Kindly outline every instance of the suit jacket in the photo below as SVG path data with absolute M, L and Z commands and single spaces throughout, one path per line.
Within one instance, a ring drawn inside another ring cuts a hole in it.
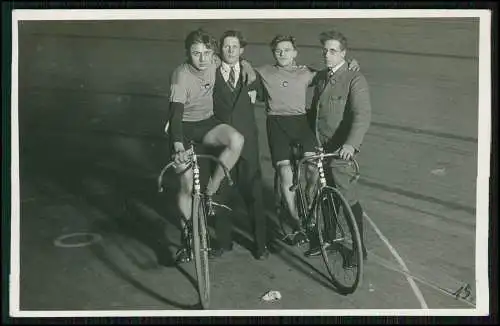
M 231 90 L 229 85 L 225 82 L 219 66 L 216 73 L 215 85 L 213 94 L 214 102 L 214 114 L 219 120 L 232 126 L 244 136 L 245 140 L 241 155 L 245 159 L 254 167 L 260 169 L 259 154 L 258 133 L 254 110 L 255 110 L 248 93 L 252 89 L 242 83 L 242 77 L 241 73 L 234 91 Z
M 358 152 L 371 122 L 371 107 L 369 89 L 366 79 L 360 72 L 349 71 L 345 63 L 334 75 L 333 77 L 329 78 L 327 69 L 318 72 L 316 77 L 314 93 L 309 118 L 318 138 L 326 150 L 333 151 L 345 144 L 352 145 Z

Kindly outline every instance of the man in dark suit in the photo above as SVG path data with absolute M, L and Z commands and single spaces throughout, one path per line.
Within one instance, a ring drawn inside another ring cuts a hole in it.
M 263 205 L 263 195 L 261 170 L 259 158 L 258 132 L 254 112 L 254 107 L 256 92 L 243 83 L 241 76 L 240 62 L 246 43 L 241 33 L 237 31 L 225 31 L 220 40 L 220 46 L 222 63 L 217 70 L 213 97 L 214 101 L 214 112 L 217 119 L 232 126 L 243 135 L 245 140 L 241 155 L 231 173 L 237 187 L 248 208 L 248 215 L 253 219 L 255 246 L 253 253 L 256 259 L 264 259 L 268 257 L 269 253 L 266 243 L 266 218 Z M 215 226 L 218 245 L 211 252 L 211 257 L 219 257 L 226 251 L 232 250 L 232 217 L 227 213 L 217 214 Z M 225 182 L 219 194 L 224 199 L 220 201 L 227 203 L 234 191 Z
M 320 34 L 320 39 L 322 46 L 323 56 L 327 68 L 318 72 L 310 114 L 310 121 L 316 134 L 317 139 L 327 152 L 338 152 L 342 159 L 350 159 L 358 153 L 371 121 L 371 107 L 368 83 L 361 72 L 349 70 L 345 60 L 347 48 L 347 40 L 342 34 L 336 31 L 329 31 Z M 353 167 L 344 165 L 343 167 L 332 167 L 329 171 L 333 181 L 349 202 L 356 220 L 362 240 L 363 258 L 367 259 L 367 251 L 364 243 L 363 228 L 363 210 L 356 195 L 356 183 L 352 178 L 354 171 Z M 304 255 L 308 256 L 315 256 L 320 254 L 319 248 L 312 244 L 310 248 Z

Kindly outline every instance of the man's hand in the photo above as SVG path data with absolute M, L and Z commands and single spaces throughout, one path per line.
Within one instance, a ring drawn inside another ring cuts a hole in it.
M 174 156 L 174 160 L 176 165 L 180 165 L 186 163 L 188 159 L 188 154 L 185 150 L 184 146 L 182 142 L 175 142 L 174 145 L 174 149 L 175 153 Z
M 247 60 L 241 60 L 240 65 L 241 63 L 243 82 L 247 85 L 249 85 L 255 81 L 257 77 L 255 72 L 253 68 Z
M 339 156 L 344 160 L 351 160 L 353 157 L 355 152 L 355 148 L 351 145 L 344 144 L 340 150 L 339 151 Z
M 212 63 L 214 63 L 215 64 L 217 68 L 221 66 L 222 62 L 222 61 L 218 54 L 214 54 L 212 58 Z
M 348 63 L 348 69 L 351 71 L 355 71 L 355 72 L 360 70 L 360 66 L 356 59 L 352 58 Z
M 257 92 L 254 90 L 250 91 L 249 90 L 248 94 L 250 98 L 252 104 L 255 104 L 257 96 Z

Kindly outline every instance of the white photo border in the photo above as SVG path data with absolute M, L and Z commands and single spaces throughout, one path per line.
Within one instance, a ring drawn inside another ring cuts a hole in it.
M 417 10 L 354 9 L 310 10 L 299 9 L 233 10 L 208 10 L 175 9 L 171 10 L 107 9 L 84 9 L 80 10 L 54 9 L 35 10 L 27 9 L 12 10 L 12 67 L 11 102 L 11 253 L 9 285 L 10 289 L 10 317 L 100 317 L 167 316 L 171 317 L 184 316 L 307 316 L 405 316 L 485 316 L 489 314 L 488 238 L 489 224 L 489 191 L 491 136 L 491 11 L 482 9 L 478 10 L 461 9 L 457 10 L 437 10 L 433 9 Z M 477 300 L 475 309 L 399 309 L 375 310 L 369 309 L 349 310 L 228 310 L 189 311 L 175 310 L 93 311 L 20 311 L 19 291 L 20 261 L 19 243 L 20 223 L 19 137 L 18 114 L 18 55 L 19 44 L 18 21 L 45 20 L 49 21 L 64 20 L 135 20 L 139 19 L 158 20 L 177 19 L 181 20 L 194 19 L 264 19 L 281 18 L 286 19 L 359 18 L 450 18 L 475 17 L 480 19 L 479 52 L 478 160 L 476 202 L 476 278 Z

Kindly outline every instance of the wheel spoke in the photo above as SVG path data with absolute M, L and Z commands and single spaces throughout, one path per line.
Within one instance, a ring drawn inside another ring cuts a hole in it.
M 208 242 L 206 222 L 206 213 L 204 204 L 199 197 L 195 197 L 193 204 L 193 211 L 197 211 L 193 218 L 194 258 L 198 284 L 198 288 L 201 304 L 204 309 L 208 309 L 210 300 L 210 281 L 208 261 L 208 255 L 209 247 L 207 246 Z
M 317 229 L 321 247 L 322 256 L 332 283 L 339 292 L 346 294 L 353 293 L 361 282 L 363 265 L 360 253 L 360 239 L 355 220 L 346 201 L 339 192 L 332 188 L 328 187 L 322 191 L 318 207 L 316 211 L 318 223 Z

